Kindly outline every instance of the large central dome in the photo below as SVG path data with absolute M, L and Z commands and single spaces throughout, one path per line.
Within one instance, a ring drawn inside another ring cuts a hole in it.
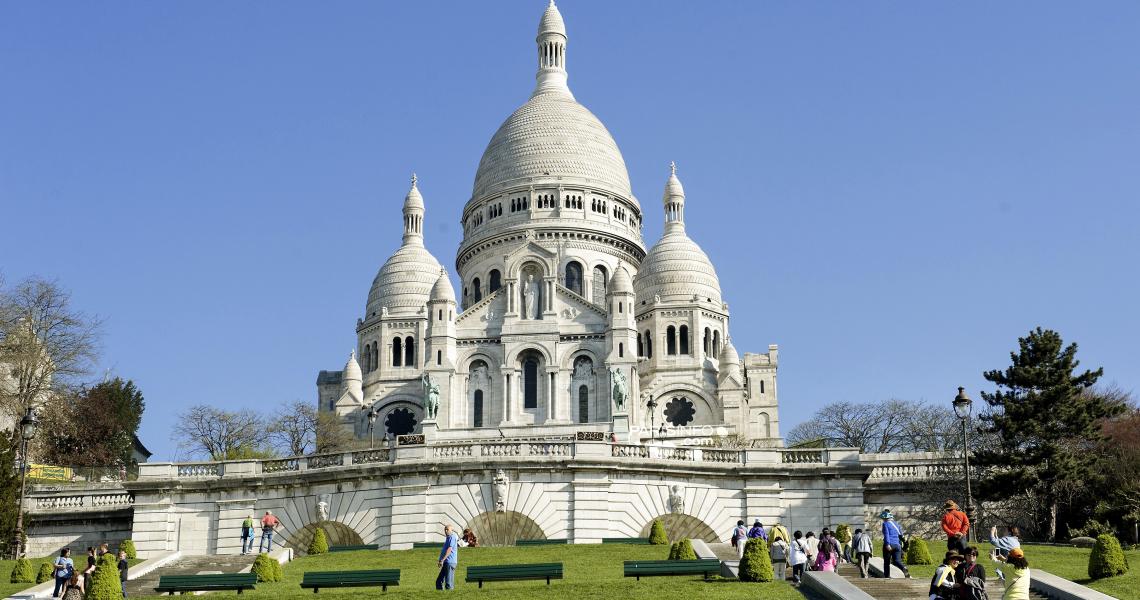
M 505 187 L 522 183 L 565 181 L 589 185 L 632 198 L 630 182 L 624 160 L 613 138 L 599 119 L 566 92 L 551 91 L 535 95 L 506 119 L 492 138 L 481 158 L 472 193 L 472 200 L 478 200 Z

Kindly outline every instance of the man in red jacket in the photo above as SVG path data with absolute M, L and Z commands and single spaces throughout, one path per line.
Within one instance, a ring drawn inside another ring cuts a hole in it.
M 967 545 L 967 536 L 970 525 L 968 517 L 953 500 L 947 500 L 944 505 L 945 513 L 941 521 L 942 528 L 948 537 L 948 550 L 964 553 Z

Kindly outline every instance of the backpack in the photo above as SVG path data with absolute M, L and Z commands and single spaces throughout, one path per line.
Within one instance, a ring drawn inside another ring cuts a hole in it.
M 958 589 L 960 600 L 989 600 L 988 594 L 985 588 L 985 583 L 978 577 L 969 575 L 970 571 L 966 571 Z

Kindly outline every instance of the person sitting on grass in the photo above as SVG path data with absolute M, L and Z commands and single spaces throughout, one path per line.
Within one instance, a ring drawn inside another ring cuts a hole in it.
M 955 586 L 954 572 L 964 558 L 955 551 L 951 550 L 947 552 L 943 561 L 937 568 L 932 578 L 928 593 L 930 600 L 953 600 L 957 598 Z
M 461 540 L 462 544 L 466 547 L 477 547 L 478 543 L 476 536 L 470 528 L 465 528 Z
M 996 560 L 1008 564 L 1013 572 L 1008 575 L 999 568 L 998 575 L 1002 582 L 1005 589 L 1001 600 L 1029 600 L 1030 584 L 1030 575 L 1029 564 L 1021 547 L 1010 550 L 1007 557 L 997 556 Z

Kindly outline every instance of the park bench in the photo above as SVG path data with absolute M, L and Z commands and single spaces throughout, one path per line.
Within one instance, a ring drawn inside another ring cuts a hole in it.
M 304 589 L 312 589 L 315 594 L 322 588 L 345 587 L 367 587 L 380 586 L 385 593 L 388 586 L 399 586 L 400 569 L 383 569 L 381 570 L 333 571 L 321 572 L 305 572 L 300 587 Z
M 624 577 L 634 577 L 640 581 L 640 577 L 690 575 L 702 574 L 706 580 L 712 574 L 718 574 L 720 570 L 720 559 L 699 559 L 697 560 L 662 560 L 624 561 Z
M 602 538 L 601 544 L 626 544 L 645 545 L 649 545 L 650 543 L 648 538 Z
M 478 582 L 478 586 L 482 588 L 484 581 L 546 580 L 548 586 L 551 579 L 563 579 L 563 563 L 535 563 L 530 564 L 479 566 L 472 566 L 467 568 L 466 582 Z
M 235 590 L 240 594 L 245 590 L 254 590 L 257 582 L 257 575 L 253 573 L 232 573 L 228 574 L 180 575 L 165 575 L 160 577 L 158 586 L 153 589 L 160 594 L 165 593 L 172 594 L 185 592 Z
M 329 552 L 359 551 L 360 550 L 379 550 L 379 544 L 362 544 L 360 545 L 353 545 L 333 546 L 329 547 Z
M 443 547 L 443 542 L 415 542 L 411 545 L 413 549 L 428 548 L 434 548 L 438 549 Z
M 516 541 L 515 546 L 529 546 L 552 545 L 561 545 L 568 544 L 570 540 L 564 539 L 521 539 Z

